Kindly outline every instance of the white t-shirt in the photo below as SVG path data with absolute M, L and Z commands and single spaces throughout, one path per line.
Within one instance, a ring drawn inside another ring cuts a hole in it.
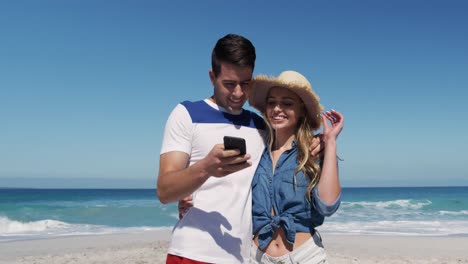
M 222 144 L 224 136 L 235 136 L 245 138 L 247 153 L 251 155 L 252 166 L 221 178 L 211 177 L 198 189 L 193 194 L 193 206 L 175 226 L 172 232 L 172 238 L 168 253 L 208 263 L 245 263 L 249 261 L 250 248 L 252 240 L 251 207 L 251 182 L 265 145 L 264 139 L 265 127 L 263 119 L 256 114 L 244 109 L 240 115 L 229 114 L 220 107 L 207 99 L 202 101 L 192 102 L 186 101 L 177 105 L 170 115 L 166 124 L 161 154 L 173 151 L 181 151 L 190 155 L 190 165 L 204 158 L 211 150 L 215 144 Z

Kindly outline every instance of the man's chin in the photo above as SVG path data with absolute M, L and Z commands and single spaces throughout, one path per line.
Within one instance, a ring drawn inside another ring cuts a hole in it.
M 234 107 L 230 106 L 228 109 L 228 111 L 232 114 L 237 114 L 235 115 L 242 113 L 242 109 L 243 111 L 242 107 Z

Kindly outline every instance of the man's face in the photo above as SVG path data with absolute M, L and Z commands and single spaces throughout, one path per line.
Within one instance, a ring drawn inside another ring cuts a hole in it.
M 227 63 L 222 63 L 220 73 L 216 78 L 210 69 L 210 78 L 214 87 L 214 95 L 213 99 L 216 104 L 224 108 L 232 114 L 239 114 L 241 111 L 244 104 L 247 100 L 247 96 L 246 91 L 252 78 L 253 69 L 249 67 L 242 67 Z

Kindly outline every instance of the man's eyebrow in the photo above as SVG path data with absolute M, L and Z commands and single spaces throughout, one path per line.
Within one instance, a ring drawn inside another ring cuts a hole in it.
M 225 80 L 221 80 L 224 82 L 236 82 L 238 81 L 234 80 L 227 79 Z M 239 82 L 239 83 L 250 82 L 251 82 L 252 79 L 248 79 L 240 81 Z

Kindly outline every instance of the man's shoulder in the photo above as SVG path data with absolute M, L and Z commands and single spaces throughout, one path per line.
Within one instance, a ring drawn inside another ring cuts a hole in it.
M 192 101 L 187 100 L 180 103 L 187 111 L 191 117 L 196 119 L 197 116 L 203 116 L 207 114 L 209 112 L 213 112 L 214 109 L 207 104 L 204 100 Z
M 245 109 L 243 110 L 244 114 L 246 114 L 250 116 L 250 117 L 257 120 L 262 120 L 263 122 L 263 118 L 260 115 L 255 112 Z
M 235 115 L 222 111 L 211 106 L 204 100 L 194 101 L 189 101 L 187 100 L 180 103 L 187 111 L 193 123 L 202 124 L 212 124 L 216 123 L 233 124 L 237 126 L 245 126 L 263 130 L 265 129 L 265 124 L 263 118 L 254 112 L 244 109 L 240 115 Z
M 252 111 L 244 109 L 243 114 L 249 117 L 245 119 L 248 119 L 250 122 L 250 126 L 261 130 L 265 130 L 266 126 L 264 119 L 256 113 Z
M 205 101 L 204 100 L 200 100 L 196 101 L 185 100 L 185 101 L 180 102 L 180 104 L 186 107 L 190 107 L 188 108 L 195 107 L 200 107 L 204 105 L 207 105 Z

